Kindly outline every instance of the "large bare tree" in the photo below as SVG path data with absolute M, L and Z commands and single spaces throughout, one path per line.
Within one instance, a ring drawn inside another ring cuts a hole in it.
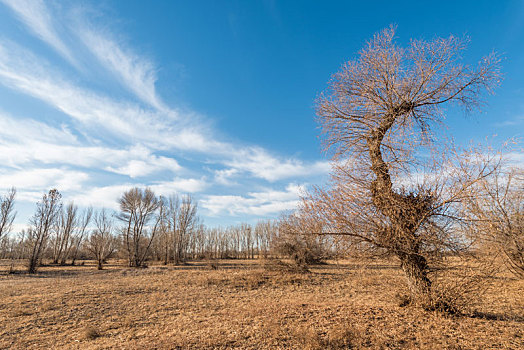
M 492 89 L 499 81 L 499 60 L 495 54 L 485 57 L 475 68 L 459 62 L 468 40 L 451 36 L 430 41 L 412 40 L 407 47 L 400 47 L 395 40 L 395 27 L 390 27 L 375 35 L 360 52 L 356 59 L 348 62 L 332 77 L 328 91 L 318 98 L 317 113 L 324 137 L 325 150 L 331 152 L 336 163 L 332 179 L 332 190 L 317 189 L 307 201 L 311 212 L 330 224 L 331 233 L 350 235 L 372 247 L 381 249 L 397 257 L 406 276 L 413 297 L 429 294 L 431 287 L 428 271 L 427 252 L 435 249 L 439 243 L 458 243 L 447 230 L 454 226 L 440 219 L 452 217 L 450 203 L 455 202 L 476 179 L 486 177 L 490 170 L 485 167 L 466 179 L 451 184 L 446 179 L 432 186 L 423 181 L 418 183 L 412 181 L 416 173 L 426 171 L 427 159 L 423 153 L 430 153 L 433 146 L 440 147 L 434 140 L 435 126 L 442 124 L 444 118 L 443 107 L 450 103 L 457 103 L 468 111 L 481 104 L 481 94 Z M 444 193 L 449 195 L 447 199 L 441 198 Z

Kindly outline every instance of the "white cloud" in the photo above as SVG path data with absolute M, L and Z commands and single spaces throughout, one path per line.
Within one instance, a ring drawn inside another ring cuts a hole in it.
M 215 140 L 211 135 L 202 133 L 206 130 L 204 125 L 191 125 L 191 121 L 198 118 L 190 113 L 184 116 L 184 121 L 175 123 L 167 120 L 153 110 L 146 110 L 134 104 L 117 102 L 71 84 L 58 73 L 49 68 L 45 69 L 40 60 L 24 50 L 5 44 L 0 47 L 0 81 L 8 86 L 45 101 L 83 124 L 97 130 L 101 128 L 112 135 L 123 140 L 131 139 L 145 143 L 150 147 L 164 149 L 174 148 L 187 151 L 195 151 L 208 154 L 220 155 L 225 158 L 222 162 L 232 168 L 247 172 L 256 177 L 270 181 L 274 181 L 297 176 L 305 176 L 328 173 L 329 169 L 329 162 L 319 162 L 307 164 L 295 159 L 279 159 L 270 155 L 266 150 L 257 147 L 240 148 L 233 145 Z
M 117 185 L 113 185 L 97 187 L 92 187 L 81 193 L 77 194 L 73 196 L 72 200 L 79 205 L 86 207 L 91 206 L 97 208 L 107 208 L 115 210 L 119 210 L 118 202 L 118 198 L 126 191 L 134 187 L 134 184 L 121 184 Z
M 221 195 L 211 195 L 206 197 L 200 201 L 201 207 L 207 210 L 211 216 L 216 216 L 226 214 L 233 216 L 242 215 L 251 215 L 262 216 L 272 214 L 276 214 L 282 211 L 296 208 L 300 200 L 300 196 L 304 191 L 304 187 L 294 184 L 289 184 L 284 191 L 269 190 L 261 192 L 253 192 L 249 193 L 245 196 Z
M 272 156 L 263 149 L 259 148 L 249 148 L 251 149 L 241 151 L 234 159 L 225 163 L 233 168 L 251 173 L 253 176 L 267 180 L 271 182 L 292 177 L 308 176 L 322 174 L 327 174 L 331 168 L 330 162 L 324 161 L 319 161 L 312 164 L 308 164 L 296 159 L 286 159 L 282 160 Z
M 155 67 L 150 61 L 133 53 L 130 49 L 125 49 L 110 38 L 111 34 L 107 33 L 96 32 L 91 25 L 83 25 L 77 29 L 77 34 L 85 45 L 106 68 L 115 75 L 122 85 L 128 89 L 145 102 L 158 109 L 165 112 L 169 112 L 169 110 L 157 95 L 155 88 L 155 83 L 157 79 Z
M 158 171 L 167 170 L 173 172 L 180 172 L 182 168 L 175 159 L 163 156 L 154 155 L 150 149 L 142 145 L 135 145 L 119 149 L 101 146 L 85 146 L 80 144 L 77 138 L 67 127 L 63 126 L 59 129 L 33 120 L 16 119 L 0 112 L 0 160 L 1 164 L 16 168 L 27 167 L 36 162 L 46 164 L 59 164 L 76 166 L 80 167 L 101 169 L 134 178 L 149 175 Z
M 168 196 L 173 193 L 193 193 L 202 191 L 209 186 L 204 179 L 198 179 L 190 178 L 186 179 L 182 178 L 175 178 L 171 181 L 157 182 L 149 186 L 155 192 L 160 195 Z
M 230 169 L 226 169 L 216 170 L 215 173 L 215 181 L 220 184 L 225 185 L 232 185 L 233 183 L 230 179 L 239 173 L 238 169 L 234 169 L 232 168 Z
M 71 63 L 76 65 L 76 63 L 70 51 L 58 35 L 54 25 L 54 22 L 45 3 L 41 0 L 0 0 L 13 11 L 15 12 L 17 16 L 30 30 L 33 34 L 54 48 L 61 55 Z
M 524 150 L 520 152 L 515 151 L 506 153 L 505 156 L 508 161 L 510 167 L 515 167 L 524 168 Z
M 107 97 L 79 87 L 62 77 L 60 73 L 45 63 L 43 59 L 35 57 L 32 53 L 19 47 L 15 44 L 6 42 L 0 42 L 0 83 L 10 88 L 20 91 L 45 102 L 81 123 L 83 127 L 90 127 L 92 131 L 104 131 L 124 142 L 131 140 L 145 143 L 152 147 L 163 149 L 170 148 L 192 151 L 218 153 L 224 154 L 234 149 L 229 145 L 215 140 L 209 135 L 202 133 L 207 129 L 204 124 L 192 125 L 193 120 L 198 120 L 197 114 L 191 112 L 186 114 L 181 122 L 175 124 L 165 117 L 164 113 L 149 109 L 144 109 L 134 103 L 116 101 Z
M 85 172 L 56 168 L 49 169 L 43 168 L 36 168 L 28 170 L 10 171 L 2 170 L 0 173 L 0 183 L 3 190 L 13 187 L 17 188 L 17 200 L 28 201 L 34 202 L 42 198 L 42 194 L 50 189 L 55 188 L 61 191 L 73 192 L 82 190 L 85 182 L 89 179 L 89 175 Z
M 161 170 L 168 170 L 172 172 L 178 172 L 182 168 L 175 159 L 162 156 L 151 155 L 147 149 L 146 153 L 142 159 L 133 159 L 136 154 L 134 151 L 129 152 L 128 156 L 129 156 L 123 165 L 116 168 L 109 166 L 104 169 L 133 178 L 146 176 Z

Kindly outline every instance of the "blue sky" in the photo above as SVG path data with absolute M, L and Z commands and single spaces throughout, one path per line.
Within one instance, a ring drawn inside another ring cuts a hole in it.
M 465 117 L 452 109 L 446 118 L 451 134 L 461 143 L 497 134 L 498 140 L 521 136 L 524 127 L 524 1 L 444 1 L 435 2 L 410 1 L 79 1 L 0 0 L 0 192 L 14 185 L 17 189 L 18 225 L 26 224 L 41 194 L 54 186 L 61 191 L 65 200 L 86 206 L 117 208 L 116 200 L 123 191 L 133 186 L 150 186 L 157 194 L 190 193 L 198 200 L 201 215 L 207 224 L 214 225 L 276 217 L 281 210 L 293 209 L 303 188 L 326 180 L 329 169 L 328 159 L 320 152 L 319 131 L 314 119 L 314 100 L 344 61 L 350 60 L 374 33 L 392 24 L 398 25 L 397 35 L 400 43 L 407 43 L 411 37 L 431 39 L 437 36 L 468 35 L 472 41 L 463 59 L 471 65 L 494 50 L 503 55 L 504 82 L 482 111 Z

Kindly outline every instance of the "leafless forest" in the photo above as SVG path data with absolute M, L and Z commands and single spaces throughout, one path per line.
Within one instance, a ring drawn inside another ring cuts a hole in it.
M 457 349 L 524 348 L 524 170 L 507 155 L 521 151 L 518 140 L 509 140 L 500 148 L 487 145 L 458 146 L 452 140 L 453 131 L 445 128 L 446 107 L 455 105 L 472 114 L 483 106 L 485 94 L 494 93 L 501 80 L 499 55 L 491 53 L 473 67 L 460 62 L 468 40 L 454 36 L 427 41 L 413 40 L 404 48 L 395 42 L 394 26 L 376 34 L 352 61 L 346 63 L 335 73 L 315 103 L 325 151 L 333 160 L 329 183 L 309 188 L 297 209 L 272 219 L 223 227 L 207 227 L 200 217 L 197 200 L 186 194 L 158 194 L 147 188 L 134 188 L 120 194 L 118 212 L 105 209 L 80 209 L 55 189 L 43 194 L 26 229 L 13 233 L 12 224 L 16 215 L 16 188 L 1 196 L 0 231 L 0 348 L 152 348 L 165 349 L 248 348 L 252 349 L 449 348 Z

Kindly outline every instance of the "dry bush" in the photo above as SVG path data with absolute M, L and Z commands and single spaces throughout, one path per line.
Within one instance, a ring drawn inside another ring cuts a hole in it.
M 323 350 L 354 349 L 361 348 L 366 342 L 364 338 L 361 334 L 361 330 L 356 327 L 351 328 L 349 323 L 343 322 L 339 322 L 330 328 L 326 333 L 322 335 L 314 328 L 310 326 L 304 326 L 295 330 L 295 339 L 299 344 L 302 349 L 315 350 Z
M 89 326 L 85 328 L 84 333 L 84 338 L 87 340 L 93 340 L 100 337 L 101 335 L 98 329 L 92 326 Z
M 103 208 L 99 213 L 95 214 L 94 219 L 96 229 L 91 234 L 86 242 L 86 246 L 89 251 L 96 260 L 98 270 L 103 270 L 103 264 L 114 254 L 117 249 L 118 241 L 113 232 L 113 223 L 110 217 Z
M 290 258 L 296 266 L 296 270 L 302 270 L 307 271 L 308 266 L 316 264 L 320 264 L 332 256 L 326 237 L 321 236 L 313 233 L 320 233 L 323 229 L 323 225 L 321 221 L 311 220 L 309 217 L 302 215 L 299 211 L 291 214 L 282 216 L 278 223 L 278 235 L 274 238 L 272 243 L 274 252 L 280 256 L 284 256 Z
M 437 311 L 452 315 L 474 315 L 478 307 L 484 303 L 484 295 L 491 288 L 492 282 L 499 270 L 493 260 L 482 257 L 480 258 L 471 255 L 460 257 L 455 256 L 447 259 L 452 260 L 445 263 L 435 265 L 429 275 L 432 281 L 432 287 L 430 293 L 422 298 L 413 299 L 412 294 L 398 293 L 395 296 L 400 307 L 410 306 L 414 305 L 419 306 L 428 311 Z
M 348 324 L 338 324 L 330 329 L 327 335 L 327 349 L 347 349 L 356 348 L 358 343 L 361 339 L 361 335 L 357 330 L 350 328 Z
M 508 269 L 517 277 L 524 278 L 524 169 L 516 167 L 512 168 L 506 166 L 499 168 L 490 176 L 477 183 L 473 191 L 474 195 L 469 196 L 465 206 L 464 214 L 471 222 L 469 233 L 474 241 L 478 241 L 484 253 L 497 253 L 501 254 Z
M 483 303 L 484 295 L 491 286 L 491 282 L 495 275 L 496 271 L 492 266 L 471 266 L 471 263 L 466 262 L 456 265 L 452 268 L 441 270 L 434 279 L 434 284 L 429 301 L 425 308 L 431 310 L 435 310 L 456 315 L 471 315 L 475 313 L 477 307 Z
M 206 265 L 209 269 L 214 270 L 218 270 L 220 265 L 221 264 L 217 261 L 209 261 Z
M 280 259 L 273 258 L 271 259 L 264 259 L 260 265 L 267 271 L 287 273 L 306 273 L 310 272 L 306 264 L 289 263 L 284 261 Z

